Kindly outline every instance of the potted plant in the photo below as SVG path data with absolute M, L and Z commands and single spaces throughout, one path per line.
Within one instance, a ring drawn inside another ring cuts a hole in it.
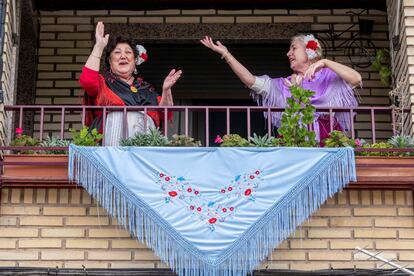
M 12 146 L 19 146 L 34 147 L 34 149 L 22 150 L 13 150 L 13 154 L 6 154 L 3 156 L 2 179 L 3 185 L 24 186 L 35 183 L 42 183 L 42 185 L 67 185 L 67 170 L 68 158 L 66 149 L 48 149 L 59 147 L 67 148 L 70 142 L 66 140 L 62 140 L 55 137 L 48 137 L 42 141 L 23 134 L 22 128 L 17 128 L 15 139 L 9 144 Z M 72 130 L 74 142 L 80 145 L 97 145 L 103 135 L 97 133 L 96 129 L 91 131 L 86 127 L 79 131 Z M 47 148 L 43 151 L 42 147 Z

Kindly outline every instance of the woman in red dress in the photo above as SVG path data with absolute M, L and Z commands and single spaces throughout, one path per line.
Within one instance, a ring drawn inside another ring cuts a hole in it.
M 136 44 L 133 40 L 122 37 L 116 37 L 109 42 L 109 34 L 104 35 L 104 23 L 98 22 L 96 29 L 96 42 L 90 55 L 85 65 L 82 70 L 79 81 L 82 87 L 85 91 L 84 104 L 87 105 L 110 106 L 173 106 L 173 101 L 171 88 L 180 77 L 183 71 L 172 69 L 164 81 L 162 89 L 162 94 L 158 95 L 152 86 L 138 77 L 136 67 L 147 60 L 146 50 L 140 45 Z M 86 124 L 92 128 L 96 128 L 101 131 L 104 130 L 105 140 L 105 146 L 117 146 L 122 136 L 124 124 L 122 111 L 113 111 L 108 114 L 106 118 L 106 124 L 102 127 L 102 112 L 90 112 L 86 120 Z M 141 111 L 129 111 L 127 114 L 126 132 L 128 137 L 132 137 L 137 133 L 146 131 L 149 128 L 159 126 L 163 117 L 160 112 L 152 111 L 145 114 Z M 105 49 L 104 66 L 104 70 L 103 75 L 99 73 L 101 58 Z

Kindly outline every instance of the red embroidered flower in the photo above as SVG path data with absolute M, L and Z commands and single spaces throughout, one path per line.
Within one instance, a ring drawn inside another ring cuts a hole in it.
M 255 174 L 258 175 L 261 173 L 258 171 L 256 171 Z
M 170 181 L 170 177 L 166 177 L 165 179 L 166 181 Z
M 194 191 L 195 196 L 196 195 L 200 193 L 196 190 L 197 191 Z
M 252 175 L 250 175 L 250 179 L 254 179 L 254 176 Z
M 173 197 L 177 196 L 177 192 L 175 191 L 170 191 L 169 194 L 172 198 Z
M 188 188 L 187 191 L 188 192 L 192 192 L 192 188 Z
M 159 174 L 160 177 L 164 177 L 164 174 L 162 173 Z
M 221 193 L 225 193 L 225 189 L 221 189 Z
M 226 208 L 222 208 L 223 213 L 224 212 L 227 212 L 227 209 Z
M 306 46 L 306 48 L 310 49 L 315 50 L 318 48 L 318 43 L 316 41 L 312 40 L 308 41 L 308 42 Z
M 194 210 L 194 206 L 192 204 L 190 207 L 190 210 Z
M 217 219 L 215 218 L 210 218 L 209 221 L 210 224 L 212 224 L 216 223 Z
M 251 189 L 246 189 L 244 193 L 246 195 L 244 196 L 248 196 L 251 195 L 251 191 L 252 193 Z
M 197 211 L 200 212 L 201 212 L 202 208 L 201 207 L 197 207 Z
M 147 61 L 148 57 L 149 56 L 145 53 L 141 53 L 140 55 L 140 59 L 141 58 L 145 61 Z
M 232 191 L 232 187 L 228 187 L 228 191 Z
M 229 210 L 232 211 L 234 210 L 234 207 L 230 207 Z

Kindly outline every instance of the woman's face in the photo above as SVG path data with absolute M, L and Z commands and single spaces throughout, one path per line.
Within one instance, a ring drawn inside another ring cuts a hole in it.
M 308 67 L 309 63 L 309 62 L 305 49 L 306 49 L 304 44 L 301 40 L 297 39 L 294 39 L 290 46 L 290 49 L 287 54 L 290 63 L 290 67 L 294 72 L 299 73 L 304 73 Z
M 135 68 L 135 56 L 134 52 L 128 43 L 118 43 L 113 51 L 111 52 L 109 61 L 111 70 L 112 72 L 120 77 L 128 80 L 132 75 Z

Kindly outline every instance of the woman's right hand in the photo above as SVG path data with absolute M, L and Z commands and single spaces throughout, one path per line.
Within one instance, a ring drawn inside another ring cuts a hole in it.
M 200 42 L 207 47 L 218 53 L 223 56 L 223 55 L 227 53 L 228 51 L 227 47 L 220 43 L 222 42 L 218 41 L 215 44 L 210 36 L 205 36 L 205 38 L 201 39 Z
M 95 36 L 96 40 L 96 41 L 95 45 L 101 49 L 103 50 L 107 45 L 108 43 L 109 38 L 109 34 L 104 35 L 104 26 L 103 22 L 99 21 L 96 26 Z

